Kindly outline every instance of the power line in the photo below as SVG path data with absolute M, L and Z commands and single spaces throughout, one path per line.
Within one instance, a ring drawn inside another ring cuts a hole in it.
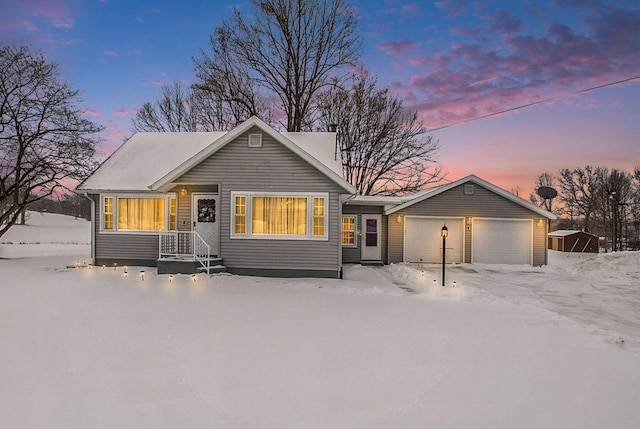
M 552 97 L 518 106 L 495 112 L 468 119 L 461 120 L 440 127 L 426 130 L 429 132 L 437 131 L 457 125 L 491 117 L 496 116 L 513 111 L 540 104 L 566 97 L 574 95 L 580 94 L 618 84 L 640 79 L 640 76 L 636 76 L 621 80 L 600 85 L 576 91 L 570 93 Z

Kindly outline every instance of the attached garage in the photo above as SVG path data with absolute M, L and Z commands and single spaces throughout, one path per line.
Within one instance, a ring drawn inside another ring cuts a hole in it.
M 449 231 L 447 242 L 447 263 L 527 264 L 537 266 L 547 264 L 547 233 L 550 221 L 556 219 L 555 215 L 488 182 L 472 175 L 454 182 L 421 191 L 413 195 L 399 198 L 400 202 L 394 204 L 390 201 L 381 201 L 385 206 L 384 212 L 388 220 L 387 263 L 414 262 L 442 262 L 442 241 L 440 230 L 445 223 Z
M 419 262 L 436 263 L 442 261 L 442 244 L 441 229 L 445 224 L 448 229 L 448 237 L 446 243 L 446 259 L 448 263 L 459 263 L 463 262 L 464 249 L 464 218 L 405 216 L 404 241 L 405 246 L 404 253 L 404 262 Z
M 492 219 L 474 218 L 472 225 L 472 262 L 479 263 L 504 264 L 532 264 L 533 221 L 529 219 Z

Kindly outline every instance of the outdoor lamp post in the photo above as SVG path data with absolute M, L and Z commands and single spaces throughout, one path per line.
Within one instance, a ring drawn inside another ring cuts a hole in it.
M 442 252 L 442 287 L 446 286 L 445 285 L 445 273 L 446 251 L 446 239 L 448 235 L 448 229 L 445 224 L 441 230 L 441 235 L 443 239 Z

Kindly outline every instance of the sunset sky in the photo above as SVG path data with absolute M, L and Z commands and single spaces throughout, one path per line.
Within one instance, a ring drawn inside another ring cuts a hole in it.
M 526 197 L 539 173 L 555 173 L 561 168 L 594 165 L 631 171 L 640 164 L 640 1 L 560 0 L 483 1 L 445 0 L 436 1 L 354 0 L 364 41 L 362 63 L 377 75 L 380 83 L 404 98 L 405 106 L 417 110 L 441 145 L 437 158 L 451 181 L 473 173 L 509 191 L 520 186 L 521 196 Z M 26 0 L 0 0 L 0 41 L 11 44 L 31 44 L 34 49 L 41 49 L 49 60 L 59 63 L 61 74 L 82 92 L 83 106 L 92 120 L 105 126 L 101 150 L 106 157 L 131 133 L 131 120 L 142 103 L 155 100 L 162 84 L 177 80 L 190 84 L 195 81 L 191 58 L 207 47 L 209 33 L 232 13 L 232 6 L 248 11 L 248 1 Z

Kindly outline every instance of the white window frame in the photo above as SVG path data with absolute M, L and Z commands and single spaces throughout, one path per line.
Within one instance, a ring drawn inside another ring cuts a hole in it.
M 160 194 L 144 194 L 136 193 L 132 194 L 118 193 L 112 194 L 100 194 L 100 233 L 137 234 L 156 234 L 160 231 L 170 231 L 171 202 L 172 198 L 176 200 L 176 228 L 177 230 L 178 203 L 176 193 Z M 118 198 L 141 199 L 165 199 L 164 210 L 164 228 L 161 230 L 118 230 Z M 104 199 L 108 197 L 112 198 L 113 203 L 112 207 L 113 225 L 113 229 L 104 229 Z
M 302 193 L 280 192 L 249 192 L 231 191 L 230 227 L 230 239 L 250 239 L 273 240 L 296 240 L 327 241 L 329 238 L 329 193 Z M 307 213 L 306 226 L 307 233 L 303 235 L 265 234 L 253 234 L 252 228 L 253 212 L 252 201 L 254 197 L 281 197 L 306 198 Z M 235 196 L 244 196 L 246 199 L 245 230 L 245 234 L 235 234 Z M 324 235 L 320 236 L 313 235 L 314 230 L 313 226 L 314 216 L 314 198 L 324 198 Z
M 358 216 L 356 215 L 347 214 L 343 214 L 341 218 L 340 227 L 341 228 L 340 232 L 340 242 L 342 247 L 353 248 L 357 248 L 358 240 L 357 228 L 358 224 Z M 343 229 L 342 231 L 343 219 L 346 218 L 353 218 L 354 222 L 353 221 L 354 228 L 353 232 L 354 236 L 354 240 L 353 244 L 343 244 L 342 241 L 342 237 Z

